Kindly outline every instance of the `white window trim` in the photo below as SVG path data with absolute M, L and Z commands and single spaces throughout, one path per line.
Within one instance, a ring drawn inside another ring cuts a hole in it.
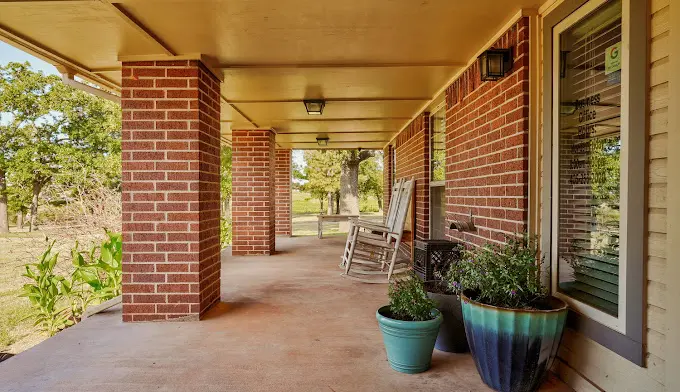
M 430 114 L 429 119 L 429 126 L 430 128 L 428 144 L 429 158 L 429 167 L 428 171 L 429 181 L 429 185 L 430 189 L 437 187 L 445 187 L 446 183 L 446 169 L 445 172 L 445 179 L 440 181 L 432 181 L 432 167 L 433 153 L 432 142 L 434 126 L 433 119 L 438 112 L 443 109 L 445 114 L 446 109 L 445 108 L 446 102 L 443 102 L 434 108 Z M 429 236 L 432 240 L 433 227 L 432 210 L 432 191 L 429 194 L 429 207 L 430 205 L 428 221 L 429 219 Z M 446 196 L 443 203 L 446 204 Z M 446 135 L 446 128 L 444 132 Z
M 429 116 L 429 126 L 430 128 L 428 144 L 429 158 L 429 183 L 430 187 L 445 186 L 446 179 L 439 181 L 432 181 L 432 167 L 433 153 L 432 142 L 434 127 L 433 118 L 440 110 L 444 109 L 445 115 L 445 103 L 444 101 L 432 110 Z M 446 134 L 446 128 L 443 133 Z M 446 178 L 446 171 L 445 176 Z
M 628 221 L 628 194 L 631 190 L 628 184 L 627 170 L 630 164 L 629 155 L 629 122 L 626 117 L 630 109 L 628 97 L 628 87 L 630 78 L 628 62 L 630 58 L 628 45 L 623 45 L 623 59 L 621 81 L 621 166 L 620 213 L 619 254 L 618 317 L 613 316 L 592 306 L 559 292 L 558 287 L 559 282 L 558 259 L 557 251 L 559 242 L 557 224 L 553 224 L 552 231 L 551 267 L 552 275 L 552 289 L 553 295 L 565 301 L 576 311 L 623 334 L 626 334 L 626 286 Z M 555 77 L 555 72 L 559 73 L 560 44 L 559 40 L 560 34 L 606 3 L 608 0 L 591 0 L 554 27 L 553 32 L 553 103 L 552 107 L 553 115 L 553 157 L 559 157 L 559 77 Z M 630 20 L 628 12 L 627 1 L 622 1 L 622 42 L 629 42 L 627 24 Z M 552 170 L 553 189 L 559 189 L 559 159 L 553 159 Z M 559 192 L 552 199 L 552 222 L 558 222 L 559 208 Z

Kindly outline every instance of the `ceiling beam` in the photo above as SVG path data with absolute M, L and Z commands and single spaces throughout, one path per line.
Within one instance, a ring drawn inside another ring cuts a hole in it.
M 120 92 L 120 86 L 115 82 L 93 72 L 79 63 L 34 42 L 5 27 L 0 25 L 0 40 L 10 45 L 25 51 L 45 61 L 54 65 L 60 65 L 73 70 L 81 77 L 86 80 L 111 91 Z
M 354 131 L 329 131 L 323 132 L 319 131 L 307 132 L 291 132 L 279 131 L 278 134 L 283 135 L 308 135 L 317 133 L 336 134 L 376 134 L 383 133 L 388 134 L 392 134 L 396 131 L 369 131 L 356 130 Z
M 457 62 L 438 62 L 434 63 L 329 63 L 307 64 L 281 63 L 276 64 L 260 63 L 221 64 L 216 65 L 212 68 L 225 71 L 232 70 L 255 70 L 278 69 L 333 69 L 356 68 L 391 68 L 444 67 L 455 67 L 457 68 L 464 67 L 467 63 Z M 108 72 L 118 70 L 121 68 L 108 68 L 97 71 L 101 72 Z M 85 1 L 93 1 L 91 0 L 82 0 Z
M 0 0 L 0 4 L 5 3 L 31 3 L 35 4 L 46 3 L 44 4 L 51 3 L 62 3 L 66 4 L 71 3 L 75 3 L 94 2 L 99 0 Z
M 432 62 L 422 63 L 415 62 L 411 63 L 244 63 L 222 64 L 217 65 L 216 68 L 227 70 L 252 69 L 256 70 L 261 69 L 306 69 L 329 68 L 393 68 L 416 67 L 463 67 L 467 63 L 459 62 Z
M 279 122 L 328 122 L 351 121 L 374 121 L 397 120 L 403 120 L 410 119 L 410 117 L 369 117 L 367 118 L 325 118 L 305 119 L 301 118 L 291 119 L 276 119 L 266 120 L 270 123 Z M 238 113 L 245 117 L 248 121 L 252 123 L 252 121 L 247 117 L 239 110 L 232 105 L 231 105 Z M 234 120 L 221 120 L 221 122 L 231 122 Z M 230 103 L 229 102 L 225 100 L 226 103 Z
M 249 122 L 256 128 L 260 127 L 249 117 L 234 105 L 222 95 L 219 97 L 235 111 L 238 113 Z M 222 122 L 228 122 L 224 120 L 223 120 L 219 121 Z
M 408 101 L 427 101 L 431 99 L 431 97 L 376 97 L 372 98 L 322 98 L 326 102 L 377 102 Z M 262 100 L 229 100 L 230 103 L 235 104 L 249 104 L 282 103 L 300 103 L 304 101 L 304 97 L 299 99 L 284 99 Z
M 133 16 L 120 4 L 115 4 L 108 0 L 101 0 L 100 2 L 110 9 L 131 27 L 141 34 L 146 38 L 160 47 L 167 56 L 174 56 L 177 54 L 173 50 L 156 35 Z

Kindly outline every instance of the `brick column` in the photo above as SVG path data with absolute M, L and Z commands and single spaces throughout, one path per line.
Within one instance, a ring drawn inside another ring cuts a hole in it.
M 276 225 L 276 235 L 281 236 L 292 236 L 292 194 L 291 190 L 292 170 L 291 162 L 292 154 L 292 149 L 277 149 L 275 157 L 275 167 L 276 201 L 275 205 Z
M 232 212 L 233 233 L 232 250 L 232 255 L 271 255 L 275 248 L 275 134 L 270 130 L 233 130 L 232 135 Z
M 122 97 L 123 121 L 122 125 L 123 223 L 123 321 L 178 320 L 197 320 L 220 296 L 219 192 L 220 136 L 219 80 L 198 61 L 148 61 L 122 63 Z

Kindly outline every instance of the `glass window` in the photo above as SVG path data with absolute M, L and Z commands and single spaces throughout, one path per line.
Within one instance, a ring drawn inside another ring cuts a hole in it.
M 558 200 L 555 232 L 556 233 L 557 291 L 614 317 L 619 317 L 619 294 L 622 270 L 619 265 L 621 210 L 621 140 L 622 4 L 620 0 L 605 3 L 558 34 L 559 56 L 554 63 L 559 65 L 558 75 L 554 76 L 558 84 L 558 110 L 555 114 L 557 148 L 554 171 L 557 179 Z
M 547 104 L 544 119 L 544 172 L 543 216 L 542 247 L 549 253 L 552 294 L 568 302 L 572 313 L 568 323 L 575 330 L 638 365 L 644 366 L 645 275 L 644 270 L 647 209 L 646 204 L 646 167 L 648 74 L 647 3 L 636 0 L 580 0 L 561 4 L 544 18 L 544 95 Z
M 438 110 L 430 117 L 431 136 L 430 148 L 431 146 L 431 182 L 441 182 L 445 181 L 445 143 L 446 121 L 446 112 L 445 107 Z

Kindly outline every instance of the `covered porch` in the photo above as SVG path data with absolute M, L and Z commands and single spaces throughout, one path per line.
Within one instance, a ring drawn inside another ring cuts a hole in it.
M 470 355 L 445 353 L 435 350 L 430 371 L 419 375 L 407 375 L 395 372 L 388 366 L 374 311 L 387 302 L 385 285 L 366 285 L 342 278 L 337 264 L 344 244 L 344 236 L 332 236 L 321 240 L 314 237 L 280 238 L 275 256 L 231 257 L 226 250 L 222 258 L 222 302 L 211 308 L 200 323 L 123 323 L 120 306 L 95 315 L 3 364 L 0 378 L 3 391 L 39 390 L 58 392 L 86 389 L 101 391 L 163 391 L 186 390 L 217 391 L 414 391 L 491 391 L 481 380 Z M 571 390 L 553 378 L 544 385 L 542 391 L 566 392 Z
M 1 365 L 0 386 L 15 390 L 72 390 L 83 384 L 103 390 L 189 389 L 374 391 L 409 390 L 486 391 L 469 356 L 434 353 L 432 370 L 412 377 L 395 373 L 387 365 L 374 313 L 387 299 L 385 285 L 364 285 L 341 278 L 338 267 L 344 238 L 291 238 L 291 149 L 326 149 L 383 149 L 385 196 L 398 179 L 415 178 L 411 231 L 416 240 L 447 238 L 471 246 L 504 241 L 506 234 L 525 232 L 540 236 L 544 259 L 552 274 L 552 293 L 566 299 L 573 308 L 555 367 L 561 379 L 578 391 L 680 391 L 680 355 L 680 311 L 668 301 L 680 295 L 680 176 L 668 168 L 679 167 L 680 125 L 677 62 L 680 46 L 671 31 L 680 27 L 679 0 L 364 1 L 86 1 L 0 1 L 0 39 L 58 66 L 66 83 L 122 103 L 123 306 L 95 316 Z M 612 189 L 613 242 L 607 259 L 598 258 L 570 295 L 571 261 L 560 256 L 585 233 L 586 242 L 597 237 L 592 189 Z M 226 145 L 233 150 L 233 243 L 230 256 L 220 253 L 220 149 Z M 503 51 L 502 72 L 492 78 L 477 59 L 491 49 Z M 575 141 L 594 135 L 595 124 L 613 120 L 601 126 L 611 131 L 613 147 Z M 591 171 L 591 145 L 615 158 Z M 449 222 L 475 220 L 475 232 L 449 230 Z M 326 106 L 313 114 L 305 104 L 310 99 Z M 550 382 L 545 390 L 564 391 L 560 383 Z M 586 62 L 573 57 L 581 50 L 590 56 Z

